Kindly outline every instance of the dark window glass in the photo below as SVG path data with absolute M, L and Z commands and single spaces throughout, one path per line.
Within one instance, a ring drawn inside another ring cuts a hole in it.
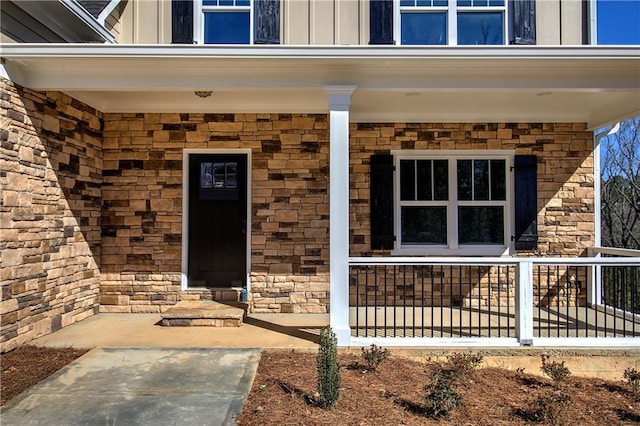
M 500 45 L 504 44 L 504 21 L 502 12 L 459 12 L 457 16 L 458 26 L 458 45 Z
M 434 200 L 444 201 L 449 199 L 448 194 L 448 160 L 433 160 L 434 178 Z
M 500 206 L 476 207 L 469 207 L 466 206 L 458 208 L 458 236 L 460 245 L 471 244 L 504 245 L 504 209 Z
M 217 6 L 218 4 L 218 0 L 204 0 L 203 2 L 203 6 Z
M 460 7 L 467 7 L 471 6 L 471 0 L 458 0 L 457 2 L 457 6 Z
M 417 200 L 427 200 L 431 201 L 433 199 L 432 194 L 432 160 L 416 160 L 417 172 Z
M 236 3 L 237 6 L 249 6 L 250 4 L 250 0 L 237 0 Z
M 219 5 L 222 6 L 233 6 L 233 0 L 219 0 Z
M 489 160 L 473 160 L 473 167 L 474 171 L 473 173 L 474 177 L 473 200 L 489 200 Z
M 415 160 L 400 160 L 400 181 L 401 191 L 400 189 L 401 200 L 406 201 L 411 201 L 415 200 Z
M 211 12 L 203 14 L 205 18 L 204 42 L 210 44 L 250 44 L 250 15 L 249 11 L 243 11 L 241 12 Z
M 447 238 L 447 207 L 412 207 L 402 207 L 401 214 L 402 244 L 433 245 L 442 245 L 446 244 Z
M 504 160 L 491 160 L 490 164 L 491 166 L 491 200 L 506 200 L 506 168 Z
M 448 0 L 434 0 L 433 2 L 433 6 L 440 7 L 447 7 L 448 5 Z
M 213 182 L 212 163 L 201 163 L 200 168 L 200 188 L 212 188 Z
M 457 163 L 458 194 L 458 200 L 472 200 L 472 184 L 473 180 L 472 176 L 472 160 L 458 160 Z
M 504 0 L 489 0 L 489 6 L 499 7 L 503 7 L 504 5 Z
M 401 7 L 410 7 L 415 6 L 415 1 L 413 0 L 401 0 L 401 4 L 400 2 Z
M 401 43 L 407 45 L 447 45 L 447 23 L 446 25 L 447 16 L 446 12 L 440 12 L 428 13 L 401 13 Z

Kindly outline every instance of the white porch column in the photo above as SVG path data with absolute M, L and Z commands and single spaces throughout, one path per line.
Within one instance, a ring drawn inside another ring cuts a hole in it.
M 533 262 L 527 260 L 523 260 L 518 262 L 516 296 L 516 331 L 520 345 L 532 345 L 533 339 Z
M 356 86 L 325 86 L 323 90 L 327 93 L 330 112 L 329 122 L 330 128 L 330 156 L 329 160 L 330 178 L 330 325 L 337 338 L 338 346 L 349 346 L 351 339 L 349 321 L 349 268 L 348 264 L 349 250 L 349 108 L 352 94 Z

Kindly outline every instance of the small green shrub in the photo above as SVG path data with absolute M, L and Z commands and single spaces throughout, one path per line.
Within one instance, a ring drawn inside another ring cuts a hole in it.
M 533 402 L 533 408 L 532 412 L 534 421 L 549 423 L 555 425 L 560 425 L 563 423 L 565 411 L 570 403 L 570 397 L 566 394 L 559 391 L 553 391 L 540 396 Z
M 340 367 L 337 355 L 337 339 L 329 325 L 320 330 L 320 345 L 317 357 L 317 370 L 318 392 L 320 396 L 319 404 L 324 408 L 330 408 L 334 407 L 339 397 L 340 385 L 341 380 L 340 373 Z
M 542 365 L 540 369 L 542 373 L 543 373 L 549 377 L 557 384 L 561 382 L 571 375 L 570 371 L 565 365 L 564 361 L 559 362 L 555 361 L 550 361 L 550 357 L 544 353 L 541 357 L 542 359 Z
M 630 367 L 630 368 L 625 369 L 623 376 L 627 382 L 630 386 L 633 394 L 636 399 L 640 398 L 640 371 Z
M 427 385 L 424 389 L 427 393 L 425 397 L 425 402 L 426 414 L 435 419 L 442 417 L 448 418 L 450 412 L 459 406 L 463 405 L 462 396 L 453 388 L 455 380 L 454 375 L 451 371 L 437 371 L 432 378 L 431 384 Z
M 380 364 L 386 359 L 390 356 L 390 350 L 372 344 L 369 348 L 362 347 L 362 351 L 361 355 L 363 359 L 367 366 L 367 369 L 371 371 L 375 371 Z
M 449 369 L 455 372 L 455 374 L 462 376 L 463 375 L 469 373 L 477 368 L 482 364 L 483 360 L 483 355 L 479 354 L 463 353 L 452 353 L 447 358 L 447 362 Z

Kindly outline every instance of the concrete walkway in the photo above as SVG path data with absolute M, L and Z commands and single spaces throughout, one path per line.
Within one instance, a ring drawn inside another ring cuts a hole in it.
M 98 425 L 232 425 L 248 394 L 254 378 L 260 355 L 260 349 L 151 349 L 110 348 L 93 350 L 7 404 L 2 410 L 2 425 L 45 425 L 49 426 Z
M 158 325 L 161 319 L 160 314 L 113 314 L 101 313 L 30 342 L 38 346 L 87 348 L 106 347 L 147 347 L 160 348 L 164 347 L 221 348 L 317 348 L 319 330 L 324 326 L 329 324 L 329 314 L 251 314 L 245 318 L 244 323 L 241 327 L 163 327 Z

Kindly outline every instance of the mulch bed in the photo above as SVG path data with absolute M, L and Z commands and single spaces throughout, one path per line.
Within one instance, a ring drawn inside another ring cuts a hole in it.
M 87 352 L 88 350 L 64 348 L 46 348 L 25 345 L 0 355 L 1 382 L 0 387 L 0 407 L 25 390 L 54 373 Z
M 424 385 L 429 384 L 437 363 L 423 362 L 393 356 L 382 363 L 374 373 L 361 367 L 362 359 L 354 354 L 340 354 L 341 370 L 341 386 L 340 397 L 334 409 L 323 409 L 317 405 L 316 358 L 314 353 L 287 351 L 264 352 L 249 398 L 238 418 L 238 425 L 290 424 L 303 425 L 375 425 L 386 424 L 409 425 L 453 424 L 492 425 L 534 424 L 536 420 L 534 402 L 538 397 L 562 392 L 570 397 L 570 404 L 562 409 L 557 424 L 592 425 L 613 425 L 638 424 L 640 420 L 640 401 L 635 399 L 630 387 L 624 381 L 615 382 L 597 379 L 570 377 L 558 387 L 549 379 L 527 373 L 493 368 L 478 369 L 464 375 L 456 389 L 462 396 L 464 405 L 453 410 L 448 418 L 433 419 L 426 413 Z
M 317 405 L 316 353 L 291 351 L 265 351 L 262 356 L 249 398 L 237 420 L 239 425 L 290 424 L 303 425 L 375 425 L 386 424 L 409 425 L 453 424 L 468 425 L 528 425 L 536 423 L 534 401 L 544 395 L 555 395 L 561 392 L 569 396 L 570 402 L 561 412 L 557 424 L 590 425 L 634 425 L 640 423 L 640 402 L 633 394 L 629 385 L 622 381 L 609 381 L 597 379 L 570 377 L 558 387 L 549 379 L 527 373 L 493 368 L 483 368 L 464 375 L 455 389 L 462 397 L 464 405 L 453 410 L 448 418 L 432 419 L 426 411 L 424 386 L 428 384 L 440 364 L 426 360 L 421 362 L 392 355 L 373 372 L 366 370 L 361 357 L 348 353 L 340 353 L 342 383 L 339 400 L 333 409 L 323 409 Z M 20 393 L 87 352 L 86 350 L 46 348 L 23 346 L 0 356 L 1 376 L 0 406 Z

